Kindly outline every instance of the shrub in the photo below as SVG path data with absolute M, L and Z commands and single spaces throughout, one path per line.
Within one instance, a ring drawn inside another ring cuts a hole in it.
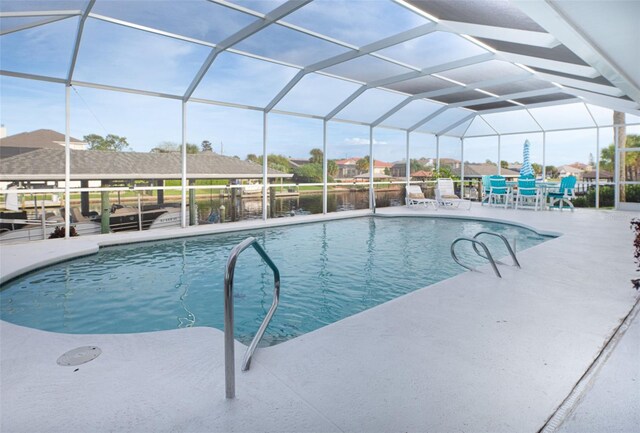
M 50 234 L 49 239 L 62 238 L 66 237 L 65 236 L 66 231 L 64 226 L 56 226 L 53 232 Z M 75 226 L 71 226 L 70 229 L 70 237 L 74 237 L 79 236 L 76 230 Z

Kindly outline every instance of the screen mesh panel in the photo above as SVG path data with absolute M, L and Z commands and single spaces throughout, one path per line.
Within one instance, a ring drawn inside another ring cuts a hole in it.
M 446 88 L 457 87 L 457 85 L 445 80 L 430 76 L 424 76 L 391 84 L 384 86 L 390 89 L 407 93 L 412 95 L 421 93 L 434 91 Z
M 545 30 L 532 20 L 515 6 L 505 1 L 495 0 L 431 0 L 427 1 L 421 0 L 408 0 L 409 3 L 420 9 L 441 20 L 454 21 L 525 30 L 544 32 Z
M 447 78 L 467 84 L 475 82 L 521 75 L 526 75 L 527 72 L 511 63 L 495 60 L 489 61 L 442 72 L 438 74 Z
M 372 81 L 399 75 L 412 71 L 412 70 L 384 60 L 369 55 L 365 55 L 336 65 L 325 69 L 324 71 L 336 75 L 364 82 Z
M 467 90 L 465 91 L 459 92 L 446 95 L 438 96 L 430 98 L 431 99 L 446 103 L 448 104 L 460 102 L 486 98 L 490 96 L 474 90 Z

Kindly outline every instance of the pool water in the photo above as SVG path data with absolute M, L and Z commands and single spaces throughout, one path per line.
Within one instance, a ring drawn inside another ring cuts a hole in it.
M 452 241 L 459 236 L 471 236 L 482 230 L 497 232 L 516 242 L 518 251 L 550 239 L 529 230 L 509 225 L 468 220 L 433 218 L 394 218 L 364 217 L 358 218 L 170 240 L 104 248 L 94 255 L 69 261 L 27 274 L 4 285 L 0 293 L 0 318 L 13 323 L 49 331 L 69 333 L 130 333 L 198 326 L 207 326 L 223 329 L 223 280 L 226 261 L 232 248 L 250 235 L 256 237 L 279 268 L 281 275 L 281 297 L 278 309 L 262 341 L 267 346 L 293 338 L 403 295 L 467 271 L 453 262 L 449 252 Z M 250 342 L 271 304 L 273 295 L 273 275 L 254 250 L 250 248 L 240 255 L 235 270 L 234 293 L 236 338 L 244 343 Z M 457 246 L 458 256 L 467 263 L 487 263 L 475 255 L 466 242 Z M 496 257 L 506 256 L 507 252 L 501 240 L 487 236 L 484 240 Z

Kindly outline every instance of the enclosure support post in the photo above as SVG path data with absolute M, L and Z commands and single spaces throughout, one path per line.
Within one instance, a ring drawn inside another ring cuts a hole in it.
M 411 167 L 410 162 L 410 131 L 407 130 L 406 133 L 406 186 L 407 190 L 410 184 L 411 175 L 410 171 Z
M 89 214 L 90 210 L 90 200 L 89 193 L 88 191 L 84 191 L 80 193 L 81 205 L 81 213 L 86 216 Z M 88 188 L 90 183 L 86 180 L 82 180 L 81 183 L 81 188 Z
M 188 224 L 187 215 L 187 197 L 186 193 L 187 189 L 187 167 L 186 134 L 186 103 L 184 100 L 182 103 L 182 163 L 181 190 L 181 227 L 186 228 Z
M 619 126 L 614 125 L 614 172 L 615 170 L 614 179 L 614 209 L 618 210 L 619 206 L 620 198 L 620 157 L 624 157 L 619 150 L 618 144 L 619 138 Z
M 542 181 L 546 180 L 546 133 L 547 132 L 543 131 L 542 153 Z
M 600 150 L 599 127 L 596 127 L 596 131 L 597 135 L 596 140 L 596 162 L 595 160 L 596 165 L 595 169 L 596 173 L 595 200 L 595 206 L 597 210 L 599 207 L 599 180 L 600 171 L 599 173 L 600 157 Z
M 461 168 L 460 197 L 464 199 L 464 181 L 465 177 L 464 166 L 464 138 L 460 138 L 461 148 Z
M 501 175 L 501 136 L 502 135 L 498 134 L 498 155 L 497 170 L 497 174 L 500 175 Z
M 267 221 L 268 216 L 267 205 L 268 207 L 267 195 L 268 191 L 267 186 L 268 163 L 267 148 L 267 136 L 268 118 L 268 114 L 265 110 L 263 113 L 263 170 L 262 174 L 263 190 L 262 198 L 263 216 L 263 221 Z
M 325 118 L 323 121 L 323 159 L 322 163 L 323 169 L 323 183 L 322 204 L 323 214 L 327 214 L 328 210 L 327 204 L 328 188 L 327 184 L 328 180 L 328 170 L 327 147 L 327 121 Z
M 440 167 L 440 151 L 439 144 L 440 138 L 437 134 L 436 136 L 436 169 L 439 173 Z
M 196 190 L 189 188 L 189 225 L 197 225 L 196 200 Z M 195 185 L 195 180 L 191 179 L 190 178 L 189 183 L 190 187 L 191 186 Z
M 101 191 L 101 233 L 104 234 L 109 233 L 110 229 L 110 212 L 109 191 Z
M 374 169 L 375 163 L 374 165 L 373 146 L 373 126 L 370 126 L 369 143 L 369 204 L 369 208 L 375 212 L 375 191 L 373 181 L 374 183 Z
M 162 189 L 158 189 L 157 192 L 157 204 L 159 205 L 163 205 L 164 203 L 164 190 Z M 164 180 L 157 180 L 156 182 L 156 186 L 160 187 L 164 187 Z
M 65 239 L 70 237 L 70 177 L 71 173 L 70 168 L 71 161 L 70 146 L 70 85 L 65 86 L 65 213 L 64 217 L 65 223 Z

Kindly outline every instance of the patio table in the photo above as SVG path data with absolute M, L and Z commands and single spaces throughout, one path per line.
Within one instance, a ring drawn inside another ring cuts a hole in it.
M 548 208 L 547 198 L 549 190 L 555 189 L 559 188 L 560 184 L 559 182 L 536 182 L 536 187 L 540 190 L 540 194 L 542 198 L 542 202 L 541 207 L 542 210 L 547 210 Z

